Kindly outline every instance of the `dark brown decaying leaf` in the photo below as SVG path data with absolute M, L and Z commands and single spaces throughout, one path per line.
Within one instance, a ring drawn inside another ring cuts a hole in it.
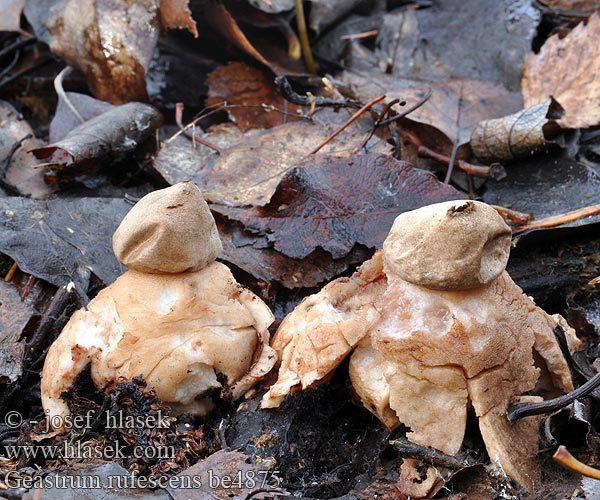
M 449 153 L 454 143 L 461 147 L 469 142 L 472 131 L 480 121 L 503 116 L 521 109 L 521 99 L 519 95 L 487 82 L 466 78 L 441 81 L 418 82 L 382 74 L 367 78 L 346 72 L 343 79 L 355 86 L 362 100 L 368 100 L 384 92 L 388 102 L 396 98 L 406 101 L 406 109 L 423 99 L 431 88 L 431 97 L 420 107 L 403 119 L 403 124 L 415 130 L 423 143 L 442 153 Z M 431 127 L 437 130 L 438 134 L 432 135 Z
M 561 40 L 557 34 L 547 39 L 538 54 L 530 54 L 525 63 L 522 82 L 522 91 L 526 108 L 544 101 L 551 95 L 565 108 L 565 114 L 557 123 L 564 128 L 584 128 L 600 125 L 600 66 L 600 15 L 596 13 L 591 16 L 586 24 L 582 23 L 577 26 L 565 37 Z
M 503 118 L 488 120 L 479 123 L 473 131 L 471 138 L 471 148 L 476 157 L 483 162 L 510 161 L 533 154 L 546 147 L 559 128 L 555 122 L 565 113 L 560 104 L 553 99 L 548 99 L 547 101 Z
M 159 0 L 159 11 L 161 28 L 164 30 L 171 29 L 186 29 L 197 38 L 198 34 L 196 23 L 193 18 L 189 9 L 189 0 Z
M 578 12 L 591 13 L 600 8 L 600 1 L 596 0 L 540 0 L 541 3 L 549 8 L 564 11 L 574 11 Z
M 163 143 L 160 150 L 154 159 L 153 166 L 164 179 L 170 184 L 174 184 L 188 180 L 192 180 L 202 187 L 202 179 L 206 172 L 210 170 L 218 159 L 220 155 L 215 150 L 193 141 L 181 134 L 176 137 L 169 139 Z M 244 135 L 237 126 L 231 123 L 224 123 L 210 127 L 208 139 L 211 143 L 224 150 L 242 141 Z
M 177 476 L 183 480 L 194 478 L 202 485 L 191 489 L 167 487 L 167 491 L 171 494 L 173 500 L 244 500 L 250 497 L 253 490 L 278 488 L 278 476 L 264 467 L 250 463 L 250 457 L 237 451 L 220 450 L 178 474 Z M 278 490 L 280 494 L 285 492 Z M 234 478 L 238 478 L 237 483 Z
M 147 138 L 151 136 L 160 123 L 161 117 L 160 113 L 152 106 L 141 103 L 132 102 L 111 109 L 80 125 L 74 129 L 63 139 L 56 143 L 43 147 L 36 148 L 31 151 L 37 159 L 44 159 L 51 168 L 61 168 L 72 165 L 80 165 L 84 163 L 121 158 L 134 150 Z
M 226 108 L 229 117 L 243 131 L 255 128 L 270 128 L 288 122 L 299 120 L 298 112 L 302 108 L 285 100 L 277 91 L 272 77 L 255 68 L 249 66 L 241 62 L 232 62 L 227 65 L 219 68 L 209 74 L 207 82 L 209 89 L 206 105 L 218 107 L 225 103 L 230 106 Z
M 232 221 L 226 222 L 224 217 L 216 214 L 217 225 L 223 246 L 223 252 L 220 257 L 227 262 L 236 266 L 260 280 L 279 283 L 289 289 L 305 287 L 313 287 L 328 281 L 344 272 L 350 265 L 358 263 L 370 258 L 372 253 L 365 248 L 356 245 L 347 256 L 340 259 L 333 259 L 330 254 L 320 249 L 316 250 L 301 260 L 293 259 L 273 249 L 266 236 L 261 236 L 244 231 L 239 224 Z
M 51 50 L 83 73 L 93 93 L 97 98 L 115 104 L 119 104 L 130 101 L 146 101 L 147 97 L 144 79 L 158 36 L 158 9 L 156 0 L 137 0 L 133 2 L 114 2 L 110 0 L 67 0 L 61 9 L 52 11 L 51 17 L 47 24 L 51 35 Z
M 91 272 L 107 285 L 113 282 L 125 269 L 115 258 L 112 247 L 112 234 L 131 206 L 122 199 L 100 198 L 57 198 L 42 202 L 20 197 L 0 198 L 0 253 L 6 254 L 16 262 L 21 270 L 56 286 L 67 286 L 70 282 L 74 283 L 76 291 L 85 296 Z
M 53 192 L 52 188 L 44 183 L 44 170 L 34 168 L 38 161 L 28 151 L 32 148 L 42 146 L 42 141 L 36 139 L 30 126 L 16 110 L 8 102 L 0 101 L 0 166 L 7 169 L 1 173 L 7 183 L 15 188 L 20 194 L 36 199 L 45 199 Z M 20 148 L 14 149 L 21 140 Z M 9 162 L 8 157 L 12 152 L 12 157 Z M 29 134 L 31 138 L 23 140 Z
M 0 32 L 7 31 L 14 31 L 22 34 L 26 34 L 21 28 L 21 16 L 26 0 L 0 0 Z
M 380 247 L 397 215 L 403 212 L 436 202 L 464 198 L 462 194 L 453 188 L 438 181 L 432 174 L 385 155 L 365 154 L 340 159 L 322 155 L 315 156 L 286 174 L 278 186 L 269 204 L 264 207 L 240 208 L 212 205 L 212 209 L 242 223 L 250 231 L 266 234 L 276 250 L 294 259 L 302 259 L 318 248 L 328 251 L 335 259 L 343 257 L 351 251 L 355 244 L 361 244 L 369 248 Z
M 206 199 L 216 203 L 235 205 L 264 205 L 268 203 L 283 175 L 290 169 L 301 162 L 305 157 L 353 114 L 353 110 L 342 109 L 337 113 L 330 109 L 320 109 L 313 117 L 312 121 L 293 122 L 277 126 L 265 131 L 255 130 L 246 132 L 236 144 L 225 147 L 221 155 L 209 154 L 200 145 L 196 146 L 200 151 L 204 151 L 210 159 L 214 158 L 214 163 L 200 163 L 197 156 L 191 149 L 192 145 L 190 140 L 190 158 L 184 163 L 197 170 L 195 174 L 188 168 L 183 174 L 177 171 L 181 169 L 164 156 L 157 168 L 166 172 L 171 179 L 183 180 L 191 178 L 200 186 Z M 373 122 L 371 117 L 364 115 L 323 148 L 320 152 L 342 156 L 349 156 L 360 150 L 363 142 L 370 132 Z M 367 146 L 370 152 L 390 152 L 391 146 L 374 136 Z M 222 140 L 229 142 L 235 137 L 219 128 L 217 141 Z M 180 150 L 180 161 L 185 157 L 184 150 Z M 206 140 L 212 140 L 210 133 Z
M 294 0 L 247 0 L 252 6 L 265 12 L 273 14 L 290 10 L 294 7 Z
M 22 302 L 20 295 L 14 285 L 0 280 L 0 384 L 16 381 L 20 376 L 22 372 L 22 363 L 25 346 L 24 341 L 21 337 L 25 328 L 33 317 L 34 311 L 31 307 Z

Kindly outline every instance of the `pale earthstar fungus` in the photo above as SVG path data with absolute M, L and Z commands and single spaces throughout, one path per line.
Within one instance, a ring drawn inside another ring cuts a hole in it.
M 205 415 L 214 406 L 207 393 L 219 388 L 223 397 L 235 400 L 242 396 L 271 369 L 276 361 L 276 353 L 270 348 L 268 327 L 274 319 L 270 310 L 256 295 L 239 285 L 225 265 L 215 261 L 222 248 L 213 217 L 198 188 L 190 181 L 148 194 L 140 200 L 126 216 L 114 235 L 113 246 L 117 259 L 130 269 L 97 295 L 86 308 L 75 313 L 49 350 L 42 373 L 41 387 L 42 403 L 47 416 L 56 423 L 71 412 L 61 393 L 72 388 L 76 378 L 90 364 L 91 377 L 97 388 L 104 391 L 113 387 L 121 380 L 141 376 L 158 397 L 179 412 L 188 411 L 198 415 Z
M 316 294 L 306 298 L 281 324 L 271 343 L 281 359 L 277 380 L 261 401 L 264 408 L 278 407 L 288 394 L 316 386 L 350 354 L 349 376 L 356 399 L 391 430 L 403 424 L 409 428 L 408 439 L 417 444 L 434 448 L 451 455 L 459 454 L 465 433 L 468 409 L 473 408 L 490 458 L 512 478 L 529 490 L 533 489 L 539 473 L 535 458 L 538 447 L 538 418 L 528 417 L 511 426 L 506 416 L 508 406 L 524 397 L 527 401 L 555 396 L 573 389 L 570 372 L 552 331 L 561 324 L 572 350 L 580 344 L 573 331 L 559 315 L 549 316 L 521 291 L 505 270 L 511 243 L 511 232 L 497 212 L 486 204 L 473 201 L 452 201 L 433 205 L 398 215 L 382 248 L 351 277 L 334 280 Z

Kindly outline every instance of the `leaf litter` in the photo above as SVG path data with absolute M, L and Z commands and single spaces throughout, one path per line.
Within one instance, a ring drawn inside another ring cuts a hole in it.
M 529 233 L 520 237 L 514 259 L 517 281 L 543 303 L 559 309 L 564 294 L 586 289 L 571 305 L 591 312 L 598 297 L 592 281 L 595 246 L 577 227 L 593 232 L 599 215 L 580 209 L 600 205 L 599 151 L 596 130 L 565 130 L 596 126 L 592 72 L 597 47 L 593 44 L 597 14 L 561 39 L 538 26 L 542 15 L 564 35 L 574 25 L 563 22 L 566 8 L 584 12 L 578 2 L 555 2 L 538 10 L 525 1 L 391 4 L 313 0 L 304 2 L 320 74 L 311 76 L 297 56 L 297 41 L 303 33 L 292 31 L 296 5 L 291 1 L 232 3 L 138 0 L 119 7 L 103 1 L 90 4 L 50 1 L 25 3 L 24 13 L 31 26 L 12 16 L 10 33 L 0 40 L 1 61 L 16 65 L 15 80 L 24 94 L 51 87 L 59 66 L 55 62 L 48 78 L 20 52 L 22 34 L 31 29 L 65 62 L 79 68 L 95 100 L 70 81 L 68 91 L 61 94 L 51 127 L 7 107 L 0 132 L 17 123 L 17 133 L 2 142 L 9 191 L 0 200 L 0 269 L 9 277 L 9 265 L 26 281 L 75 288 L 74 298 L 59 288 L 36 330 L 37 317 L 21 307 L 15 278 L 3 285 L 0 312 L 16 325 L 0 358 L 18 361 L 0 374 L 12 398 L 0 397 L 0 412 L 18 408 L 34 420 L 40 417 L 33 379 L 44 351 L 71 311 L 123 272 L 111 253 L 111 235 L 130 206 L 124 198 L 191 178 L 199 184 L 214 211 L 224 247 L 221 258 L 233 265 L 237 277 L 270 302 L 280 320 L 303 296 L 369 258 L 397 213 L 444 199 L 481 197 L 521 221 L 533 214 L 532 228 L 541 217 L 536 233 L 554 241 L 549 249 Z M 219 439 L 247 452 L 219 451 L 186 472 L 203 475 L 212 467 L 223 474 L 249 470 L 248 456 L 264 466 L 284 468 L 283 486 L 293 494 L 324 498 L 387 495 L 395 499 L 409 478 L 396 476 L 403 458 L 431 459 L 430 451 L 389 445 L 390 436 L 351 403 L 342 369 L 332 382 L 272 415 L 255 410 L 256 398 L 235 408 L 221 407 L 210 423 L 177 416 L 179 439 L 198 440 L 185 432 L 221 428 Z M 158 130 L 157 114 L 150 112 L 148 131 L 133 138 L 131 148 L 122 148 L 124 136 L 115 131 L 137 121 L 133 101 L 147 101 L 145 77 L 160 34 L 177 28 L 177 56 L 169 64 L 201 58 L 202 75 L 193 75 L 193 89 L 176 86 L 153 93 L 168 123 Z M 446 488 L 486 497 L 520 494 L 492 469 L 477 466 L 460 468 Z M 28 133 L 52 164 L 92 160 L 102 169 L 56 178 L 31 169 L 30 143 L 10 151 Z M 85 470 L 84 475 L 130 472 L 138 467 L 185 475 L 185 468 L 203 455 L 192 453 L 174 464 L 122 462 L 129 469 Z M 551 468 L 538 493 L 541 499 L 573 494 L 574 485 Z M 209 490 L 197 490 L 197 498 L 286 494 L 280 490 Z M 139 388 L 127 387 L 110 403 L 116 411 L 142 402 Z M 173 125 L 172 110 L 185 101 L 188 126 L 183 132 Z M 591 213 L 554 228 L 542 218 L 573 213 Z M 566 111 L 564 118 L 548 112 L 548 104 L 527 110 L 552 96 Z M 21 172 L 34 173 L 35 189 L 9 175 L 15 164 Z M 591 353 L 598 342 L 594 327 L 580 322 Z M 578 442 L 579 458 L 594 460 L 593 442 Z M 14 106 L 28 102 L 7 85 L 4 97 Z M 467 451 L 486 461 L 471 429 Z M 440 169 L 460 191 L 419 168 Z M 164 491 L 137 490 L 140 497 L 166 498 Z M 491 174 L 497 160 L 505 162 L 506 177 Z M 73 404 L 83 412 L 91 404 L 73 395 Z M 35 357 L 24 352 L 24 337 L 34 344 Z M 26 88 L 20 68 L 35 75 Z M 342 427 L 327 427 L 324 421 L 338 417 Z M 56 490 L 44 489 L 43 498 L 61 497 Z M 99 403 L 98 395 L 88 387 L 82 393 Z M 522 96 L 516 93 L 525 59 Z M 539 54 L 530 53 L 532 44 L 543 44 Z M 355 111 L 370 101 L 371 105 L 359 117 Z M 131 443 L 136 437 L 125 433 L 117 437 Z M 326 101 L 338 103 L 332 110 L 320 107 Z M 478 169 L 488 181 L 469 176 Z M 103 189 L 107 199 L 88 196 Z M 41 462 L 35 465 L 52 469 L 57 463 Z M 149 411 L 145 403 L 135 409 L 143 415 Z M 577 243 L 561 236 L 568 229 Z M 102 489 L 89 495 L 115 495 Z M 559 85 L 569 75 L 570 89 Z M 99 440 L 110 437 L 97 427 Z M 587 418 L 588 429 L 594 430 L 595 420 Z M 273 75 L 287 76 L 276 84 Z M 18 439 L 33 439 L 25 431 Z

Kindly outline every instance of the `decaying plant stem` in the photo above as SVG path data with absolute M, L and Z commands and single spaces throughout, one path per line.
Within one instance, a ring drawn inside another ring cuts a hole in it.
M 564 467 L 574 472 L 590 478 L 600 479 L 600 470 L 596 469 L 585 464 L 576 459 L 567 449 L 564 445 L 560 445 L 553 456 L 555 461 Z
M 310 73 L 316 74 L 316 70 L 309 41 L 302 2 L 302 0 L 295 0 L 295 6 L 296 18 L 302 52 L 307 68 Z
M 547 217 L 529 222 L 515 229 L 513 232 L 518 233 L 529 230 L 553 227 L 568 223 L 589 216 L 600 214 L 600 204 L 596 204 L 562 214 L 554 216 Z
M 464 172 L 475 177 L 488 178 L 499 180 L 506 176 L 504 168 L 499 164 L 493 164 L 489 166 L 475 165 L 462 160 L 455 160 L 454 165 Z M 419 156 L 426 157 L 448 166 L 450 166 L 451 158 L 436 152 L 422 145 L 418 147 L 418 152 Z

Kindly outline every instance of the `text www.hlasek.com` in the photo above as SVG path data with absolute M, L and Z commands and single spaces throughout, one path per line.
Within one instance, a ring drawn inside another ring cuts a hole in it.
M 22 458 L 29 459 L 101 459 L 114 460 L 132 458 L 161 459 L 171 459 L 176 457 L 174 446 L 136 446 L 132 448 L 123 445 L 116 442 L 103 445 L 78 442 L 74 444 L 67 442 L 57 445 L 4 445 L 4 456 L 10 459 L 18 459 Z

